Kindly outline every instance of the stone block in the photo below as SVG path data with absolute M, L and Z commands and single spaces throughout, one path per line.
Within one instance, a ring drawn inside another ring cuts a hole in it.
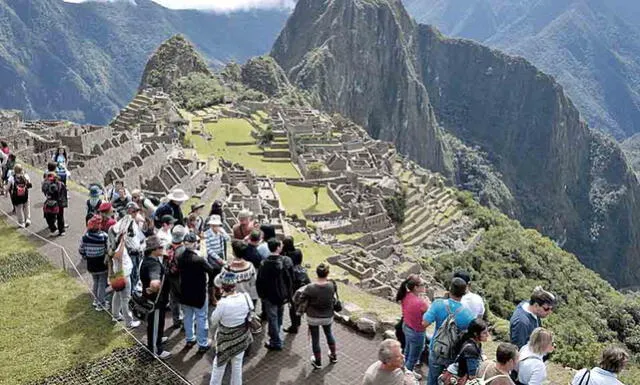
M 366 334 L 375 335 L 377 330 L 378 325 L 377 321 L 370 319 L 366 317 L 362 317 L 357 320 L 356 325 L 357 329 L 361 332 Z

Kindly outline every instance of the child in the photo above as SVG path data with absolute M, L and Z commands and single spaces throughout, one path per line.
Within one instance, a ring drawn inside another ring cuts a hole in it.
M 108 238 L 107 233 L 101 230 L 102 219 L 99 215 L 95 215 L 87 222 L 87 230 L 82 238 L 79 249 L 79 253 L 87 264 L 87 271 L 92 274 L 93 282 L 93 294 L 95 298 L 93 305 L 96 311 L 101 311 L 107 308 L 106 298 L 107 276 L 107 266 L 105 263 L 105 257 L 107 250 L 107 244 Z

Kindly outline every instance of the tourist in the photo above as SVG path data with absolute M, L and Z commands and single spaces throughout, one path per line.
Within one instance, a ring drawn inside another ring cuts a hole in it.
M 49 173 L 46 180 L 43 182 L 42 189 L 45 194 L 45 200 L 43 207 L 44 216 L 50 232 L 50 236 L 55 236 L 57 231 L 59 236 L 64 236 L 66 227 L 64 217 L 64 211 L 68 204 L 66 187 L 59 180 L 55 173 Z
M 251 232 L 255 227 L 252 217 L 254 215 L 248 210 L 241 210 L 238 215 L 238 219 L 239 223 L 235 224 L 233 228 L 232 234 L 234 239 L 245 240 L 246 236 L 247 238 Z
M 541 385 L 546 381 L 547 377 L 546 366 L 543 360 L 544 356 L 552 352 L 555 348 L 553 342 L 553 336 L 551 332 L 543 328 L 539 327 L 534 330 L 530 335 L 529 342 L 520 349 L 519 356 L 519 361 L 517 367 L 517 381 L 523 385 Z
M 462 306 L 460 301 L 467 289 L 466 282 L 460 278 L 453 278 L 450 285 L 449 295 L 449 299 L 439 299 L 433 302 L 423 317 L 423 327 L 427 328 L 430 325 L 435 322 L 435 326 L 436 334 L 450 314 L 454 314 L 455 319 L 455 323 L 460 330 L 466 330 L 471 322 L 475 317 L 469 310 Z M 434 346 L 436 340 L 435 336 L 430 340 L 429 351 L 429 369 L 427 385 L 437 385 L 439 376 L 447 366 L 451 364 L 453 360 L 450 356 L 444 357 L 435 353 Z
M 290 258 L 293 264 L 293 285 L 292 292 L 294 293 L 304 286 L 310 284 L 311 282 L 306 270 L 302 265 L 303 255 L 300 249 L 294 249 L 293 251 L 289 251 L 286 255 Z M 296 334 L 301 324 L 301 316 L 298 312 L 294 303 L 290 300 L 289 307 L 289 315 L 291 323 L 290 327 L 283 330 L 287 333 Z M 293 239 L 290 237 L 285 237 L 283 244 L 283 250 L 286 239 Z
M 70 174 L 71 174 L 66 167 L 64 162 L 59 162 L 57 163 L 56 172 L 57 176 L 59 177 L 61 182 L 66 186 L 68 178 L 69 180 L 70 178 Z
M 270 251 L 268 247 L 268 241 L 271 239 L 276 238 L 276 234 L 275 227 L 269 224 L 264 224 L 260 226 L 260 231 L 262 232 L 262 236 L 263 242 L 259 244 L 257 248 L 258 252 L 263 260 L 267 258 L 270 254 Z
M 199 203 L 191 206 L 191 210 L 188 219 L 191 223 L 190 228 L 198 237 L 202 238 L 203 233 L 206 229 L 206 225 L 204 219 L 202 215 L 202 210 L 206 205 Z
M 404 372 L 404 358 L 400 344 L 397 340 L 391 339 L 387 339 L 381 342 L 378 352 L 378 360 L 367 369 L 364 375 L 362 385 L 416 385 L 417 382 L 412 373 Z
M 108 235 L 109 263 L 110 277 L 119 277 L 124 280 L 124 286 L 118 288 L 114 287 L 113 281 L 111 285 L 114 293 L 112 299 L 112 313 L 114 321 L 118 322 L 124 320 L 127 328 L 135 328 L 139 326 L 141 322 L 134 320 L 128 305 L 131 297 L 132 287 L 131 275 L 134 266 L 128 251 L 127 243 L 134 243 L 141 244 L 140 238 L 134 233 L 129 234 L 130 226 L 133 221 L 130 217 L 125 217 L 109 229 Z M 128 242 L 127 238 L 133 239 Z
M 107 245 L 108 237 L 106 233 L 101 230 L 101 217 L 97 215 L 87 221 L 87 229 L 80 242 L 79 251 L 80 256 L 86 261 L 87 271 L 92 275 L 93 283 L 93 288 L 92 292 L 94 297 L 93 305 L 96 311 L 101 311 L 107 307 L 105 290 L 108 284 L 107 280 L 108 276 L 108 268 L 105 262 L 105 257 L 107 253 Z
M 158 206 L 150 199 L 144 196 L 144 195 L 140 189 L 134 189 L 131 193 L 131 200 L 139 205 L 142 210 L 146 216 L 152 216 Z
M 125 193 L 130 199 L 130 195 L 125 186 L 124 181 L 120 180 L 117 180 L 112 183 L 108 189 L 106 196 L 107 200 L 110 202 L 120 197 L 120 192 L 123 188 L 124 189 Z
M 186 250 L 184 243 L 185 236 L 189 233 L 183 225 L 175 225 L 171 231 L 171 241 L 167 249 L 166 254 L 163 259 L 165 267 L 166 281 L 169 286 L 169 304 L 172 314 L 173 328 L 177 329 L 183 326 L 184 315 L 181 304 L 181 291 L 179 259 Z
M 6 154 L 2 151 L 0 151 L 0 195 L 3 196 L 5 195 L 5 184 L 4 177 L 6 168 L 5 166 L 8 160 L 8 155 Z
M 68 159 L 67 152 L 66 154 L 66 149 L 63 147 L 59 147 L 56 151 L 56 152 L 52 158 L 53 162 L 57 164 L 61 163 L 66 164 Z
M 208 337 L 209 328 L 208 325 L 207 274 L 213 273 L 213 268 L 206 260 L 197 253 L 196 248 L 197 238 L 194 232 L 189 232 L 184 237 L 184 243 L 185 249 L 177 258 L 179 270 L 180 294 L 180 301 L 184 315 L 183 319 L 185 332 L 186 344 L 189 349 L 197 343 L 198 347 L 198 353 L 203 353 L 207 351 L 211 348 L 211 341 Z M 194 337 L 194 319 L 195 323 L 196 334 Z M 209 281 L 209 285 L 212 286 L 214 282 Z
M 125 217 L 126 213 L 126 207 L 131 201 L 130 197 L 127 194 L 124 185 L 121 186 L 116 189 L 117 194 L 111 201 L 113 209 L 119 218 Z
M 98 209 L 103 202 L 100 198 L 101 192 L 100 187 L 96 185 L 92 185 L 89 189 L 89 198 L 86 202 L 87 209 L 86 210 L 85 221 L 86 223 L 95 215 L 99 213 Z
M 10 149 L 8 143 L 5 141 L 0 141 L 0 151 L 5 155 L 9 155 L 10 153 Z
M 21 227 L 27 227 L 31 225 L 30 210 L 29 191 L 32 187 L 32 184 L 28 175 L 20 164 L 16 164 L 12 175 L 8 178 L 7 187 L 11 201 L 17 216 L 18 225 Z
M 292 297 L 292 270 L 293 266 L 290 258 L 281 256 L 280 254 L 282 247 L 281 242 L 275 238 L 271 238 L 268 242 L 268 246 L 271 253 L 263 262 L 258 272 L 256 283 L 258 294 L 261 299 L 268 320 L 270 341 L 265 343 L 265 347 L 270 350 L 282 350 L 282 340 L 280 335 L 283 319 L 284 304 L 288 302 Z
M 334 312 L 334 306 L 337 300 L 337 286 L 335 282 L 328 280 L 330 270 L 330 266 L 325 263 L 320 263 L 316 269 L 316 273 L 317 277 L 316 281 L 305 286 L 299 293 L 300 298 L 298 303 L 306 303 L 306 310 L 307 322 L 312 342 L 312 351 L 311 364 L 314 369 L 320 369 L 322 366 L 322 359 L 320 341 L 320 327 L 322 327 L 330 351 L 329 358 L 330 363 L 333 364 L 337 362 L 336 347 L 336 341 L 332 331 L 332 327 Z
M 207 223 L 209 227 L 204 234 L 205 238 L 207 255 L 209 262 L 217 264 L 220 268 L 224 265 L 226 258 L 226 254 L 227 242 L 231 239 L 222 226 L 222 223 L 220 217 L 216 215 L 212 215 L 209 219 Z
M 150 236 L 146 241 L 145 256 L 141 265 L 140 272 L 140 279 L 142 283 L 143 295 L 150 301 L 155 303 L 154 310 L 149 313 L 147 320 L 147 346 L 150 351 L 161 359 L 166 359 L 171 357 L 171 353 L 163 350 L 162 345 L 166 340 L 164 337 L 165 309 L 168 298 L 168 285 L 164 285 L 164 281 L 165 269 L 161 261 L 165 249 L 157 236 Z
M 517 365 L 519 356 L 518 348 L 514 345 L 509 343 L 500 343 L 496 349 L 496 361 L 484 361 L 476 373 L 485 380 L 494 379 L 489 383 L 492 385 L 514 385 L 514 384 L 510 377 L 510 373 L 514 370 Z
M 223 205 L 221 201 L 219 200 L 215 200 L 212 204 L 210 209 L 209 216 L 209 217 L 213 215 L 218 215 L 221 219 L 223 222 L 225 218 L 223 209 Z
M 1 178 L 3 187 L 4 185 L 5 187 L 8 181 L 9 175 L 14 169 L 16 163 L 16 159 L 15 154 L 11 153 L 7 156 L 7 160 L 3 162 L 2 167 L 2 173 Z
M 418 381 L 422 378 L 418 373 L 414 373 L 414 368 L 419 361 L 424 349 L 426 338 L 426 328 L 423 326 L 422 321 L 424 314 L 429 308 L 430 302 L 425 294 L 426 290 L 426 284 L 422 278 L 416 274 L 411 274 L 401 285 L 396 296 L 396 301 L 401 303 L 402 311 L 402 328 L 405 338 L 405 345 L 404 349 L 405 361 L 405 366 L 408 371 L 413 373 Z
M 110 228 L 116 224 L 117 222 L 114 217 L 115 215 L 113 211 L 111 203 L 107 202 L 102 202 L 99 207 L 98 211 L 102 219 L 101 227 L 102 231 L 108 232 Z
M 161 226 L 156 234 L 161 241 L 166 250 L 171 245 L 172 239 L 172 229 L 177 220 L 172 216 L 168 214 L 161 216 L 160 220 Z
M 611 346 L 603 350 L 600 365 L 590 370 L 584 369 L 577 372 L 570 385 L 625 385 L 617 379 L 617 376 L 626 366 L 630 357 L 628 353 L 623 348 Z
M 140 213 L 140 207 L 134 202 L 129 202 L 126 208 L 126 215 L 114 226 L 116 232 L 122 231 L 126 233 L 125 244 L 127 252 L 132 262 L 131 284 L 132 288 L 137 284 L 139 279 L 138 270 L 140 264 L 143 258 L 145 237 L 140 227 L 140 223 L 144 220 Z
M 251 232 L 247 240 L 247 246 L 245 252 L 245 259 L 253 264 L 256 270 L 258 270 L 263 260 L 257 249 L 261 243 L 262 237 L 262 231 L 255 229 L 251 231 Z
M 520 348 L 524 346 L 528 341 L 530 336 L 534 329 L 542 326 L 541 319 L 545 318 L 551 314 L 556 304 L 555 296 L 538 285 L 533 291 L 530 300 L 527 302 L 525 301 L 519 304 L 510 319 L 510 336 L 511 342 Z
M 460 383 L 464 383 L 478 376 L 478 369 L 482 361 L 482 342 L 486 342 L 489 336 L 488 325 L 483 319 L 475 318 L 470 324 L 467 330 L 458 341 L 454 347 L 457 356 L 455 360 L 441 375 L 439 381 L 446 385 L 454 385 Z
M 226 273 L 221 279 L 221 286 L 224 293 L 211 317 L 211 328 L 215 330 L 216 352 L 214 360 L 210 385 L 221 385 L 227 364 L 231 361 L 231 385 L 242 385 L 242 365 L 244 354 L 253 341 L 250 330 L 246 325 L 246 321 L 249 315 L 254 308 L 249 297 L 246 293 L 240 293 L 236 291 L 236 285 L 237 279 L 235 273 Z
M 462 278 L 467 284 L 467 293 L 462 297 L 461 302 L 463 306 L 470 310 L 477 318 L 483 318 L 485 314 L 485 306 L 483 298 L 479 295 L 475 293 L 471 292 L 471 278 L 470 274 L 464 271 L 458 271 L 452 276 L 455 277 Z
M 291 255 L 290 254 L 296 251 L 294 240 L 295 239 L 291 236 L 285 236 L 282 240 L 282 246 L 283 244 L 282 251 L 282 255 L 291 257 Z
M 48 162 L 47 166 L 47 170 L 45 172 L 43 176 L 43 182 L 47 180 L 49 174 L 52 173 L 56 174 L 57 163 L 53 162 Z M 43 194 L 47 195 L 46 194 L 43 189 Z
M 155 216 L 156 219 L 159 220 L 165 215 L 170 215 L 175 219 L 175 223 L 180 225 L 185 226 L 185 222 L 181 207 L 182 204 L 190 198 L 182 189 L 175 189 L 166 197 L 167 201 L 163 203 L 156 209 Z M 161 222 L 157 220 L 156 224 L 156 228 L 161 228 Z
M 251 298 L 254 308 L 257 303 L 258 297 L 256 286 L 257 271 L 253 265 L 244 259 L 244 256 L 248 245 L 243 241 L 237 240 L 232 240 L 232 249 L 234 257 L 232 261 L 223 267 L 220 272 L 215 278 L 214 282 L 216 287 L 221 288 L 222 286 L 221 279 L 225 274 L 230 272 L 235 274 L 237 279 L 236 290 L 240 293 L 246 293 Z

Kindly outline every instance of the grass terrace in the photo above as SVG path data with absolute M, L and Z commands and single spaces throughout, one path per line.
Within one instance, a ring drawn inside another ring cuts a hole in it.
M 277 182 L 276 188 L 286 211 L 288 215 L 296 214 L 300 218 L 305 218 L 305 214 L 314 214 L 327 213 L 340 210 L 328 193 L 326 187 L 320 187 L 318 203 L 316 206 L 312 187 L 301 187 L 289 185 L 282 182 Z
M 216 123 L 205 123 L 205 129 L 213 139 L 209 141 L 200 136 L 190 134 L 189 138 L 197 151 L 200 159 L 206 159 L 211 156 L 220 157 L 232 162 L 237 162 L 261 175 L 294 178 L 299 178 L 299 173 L 289 159 L 271 158 L 267 159 L 263 155 L 263 150 L 255 144 L 255 139 L 250 135 L 253 129 L 250 123 L 243 119 L 221 119 Z M 197 122 L 194 118 L 191 122 Z
M 0 220 L 0 236 L 3 241 L 0 245 L 0 333 L 0 363 L 0 384 L 9 384 L 30 382 L 54 375 L 77 365 L 106 355 L 118 348 L 131 346 L 132 342 L 105 314 L 96 312 L 91 306 L 91 299 L 85 288 L 66 274 L 56 270 L 39 254 L 26 238 Z

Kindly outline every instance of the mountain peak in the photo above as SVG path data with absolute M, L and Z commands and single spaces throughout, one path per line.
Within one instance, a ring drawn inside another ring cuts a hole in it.
M 204 60 L 197 51 L 193 44 L 182 35 L 178 34 L 168 39 L 160 45 L 150 58 L 145 68 L 139 90 L 151 87 L 163 88 L 167 92 L 176 80 L 191 73 L 198 73 L 211 74 Z

